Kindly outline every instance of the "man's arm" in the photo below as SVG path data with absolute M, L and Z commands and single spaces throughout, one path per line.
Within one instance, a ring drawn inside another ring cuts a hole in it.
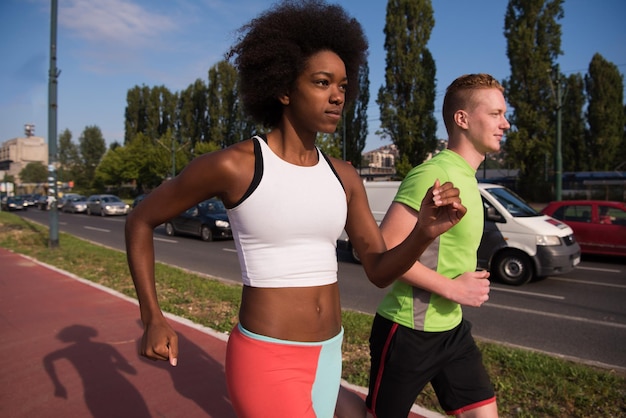
M 462 305 L 471 306 L 480 306 L 488 299 L 489 287 L 489 272 L 467 272 L 452 280 L 444 276 L 416 261 L 415 263 L 399 280 L 411 285 L 439 295 Z M 398 202 L 393 202 L 383 220 L 380 227 L 387 248 L 393 248 L 405 239 L 418 221 L 418 211 Z

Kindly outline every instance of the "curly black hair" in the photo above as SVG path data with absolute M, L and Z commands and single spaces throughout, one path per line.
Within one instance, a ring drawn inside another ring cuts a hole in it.
M 353 100 L 358 95 L 358 73 L 367 57 L 368 42 L 358 21 L 348 15 L 341 6 L 328 4 L 319 0 L 298 1 L 286 0 L 275 5 L 239 29 L 240 35 L 236 43 L 227 54 L 226 58 L 232 61 L 239 74 L 240 94 L 244 109 L 256 122 L 270 128 L 276 126 L 282 116 L 283 107 L 277 98 L 292 87 L 300 73 L 304 71 L 308 58 L 315 53 L 325 50 L 333 51 L 344 61 L 348 79 L 347 101 Z

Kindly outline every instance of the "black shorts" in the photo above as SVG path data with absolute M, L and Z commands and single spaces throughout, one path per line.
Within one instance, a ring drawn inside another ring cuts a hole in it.
M 423 332 L 402 326 L 377 314 L 373 322 L 370 340 L 371 368 L 370 372 L 369 391 L 366 401 L 368 409 L 378 418 L 397 417 L 406 418 L 417 397 L 428 382 L 432 384 L 442 408 L 451 416 L 495 401 L 493 386 L 482 363 L 482 355 L 471 335 L 471 324 L 464 319 L 455 329 L 444 332 Z

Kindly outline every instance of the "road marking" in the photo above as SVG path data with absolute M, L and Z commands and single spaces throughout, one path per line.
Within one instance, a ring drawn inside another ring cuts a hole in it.
M 226 252 L 231 252 L 236 253 L 237 251 L 236 249 L 226 248 L 221 249 Z
M 90 230 L 98 231 L 103 232 L 112 232 L 108 229 L 97 228 L 95 227 L 86 226 L 83 228 Z
M 592 285 L 610 287 L 618 288 L 622 289 L 626 289 L 626 285 L 622 285 L 609 283 L 599 282 L 580 280 L 571 279 L 563 278 L 551 277 L 550 280 L 554 280 L 574 283 L 579 284 Z
M 524 291 L 504 288 L 498 287 L 493 287 L 492 285 L 491 289 L 493 290 L 511 293 L 528 295 L 540 297 L 554 299 L 563 300 L 566 298 L 563 296 L 550 295 L 544 294 Z
M 620 273 L 621 271 L 622 270 L 614 269 L 599 268 L 591 267 L 583 267 L 577 266 L 576 269 L 579 270 L 584 270 L 599 271 L 603 272 Z
M 569 320 L 591 324 L 597 325 L 608 326 L 618 328 L 626 329 L 626 324 L 615 323 L 584 318 L 558 314 L 544 312 L 521 308 L 513 307 L 505 305 L 494 304 L 487 302 L 484 306 L 488 306 L 512 311 L 532 314 L 549 317 L 560 319 Z
M 170 243 L 178 243 L 178 241 L 177 240 L 167 239 L 162 238 L 154 237 L 154 240 L 157 241 L 165 242 Z

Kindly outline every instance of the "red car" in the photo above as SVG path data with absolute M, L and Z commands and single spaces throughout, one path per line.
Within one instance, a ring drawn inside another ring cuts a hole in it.
M 622 202 L 594 200 L 566 200 L 564 201 L 555 201 L 548 204 L 541 212 L 545 214 L 560 220 L 572 228 L 575 237 L 581 248 L 581 253 L 592 254 L 598 254 L 618 256 L 626 256 L 626 204 Z

